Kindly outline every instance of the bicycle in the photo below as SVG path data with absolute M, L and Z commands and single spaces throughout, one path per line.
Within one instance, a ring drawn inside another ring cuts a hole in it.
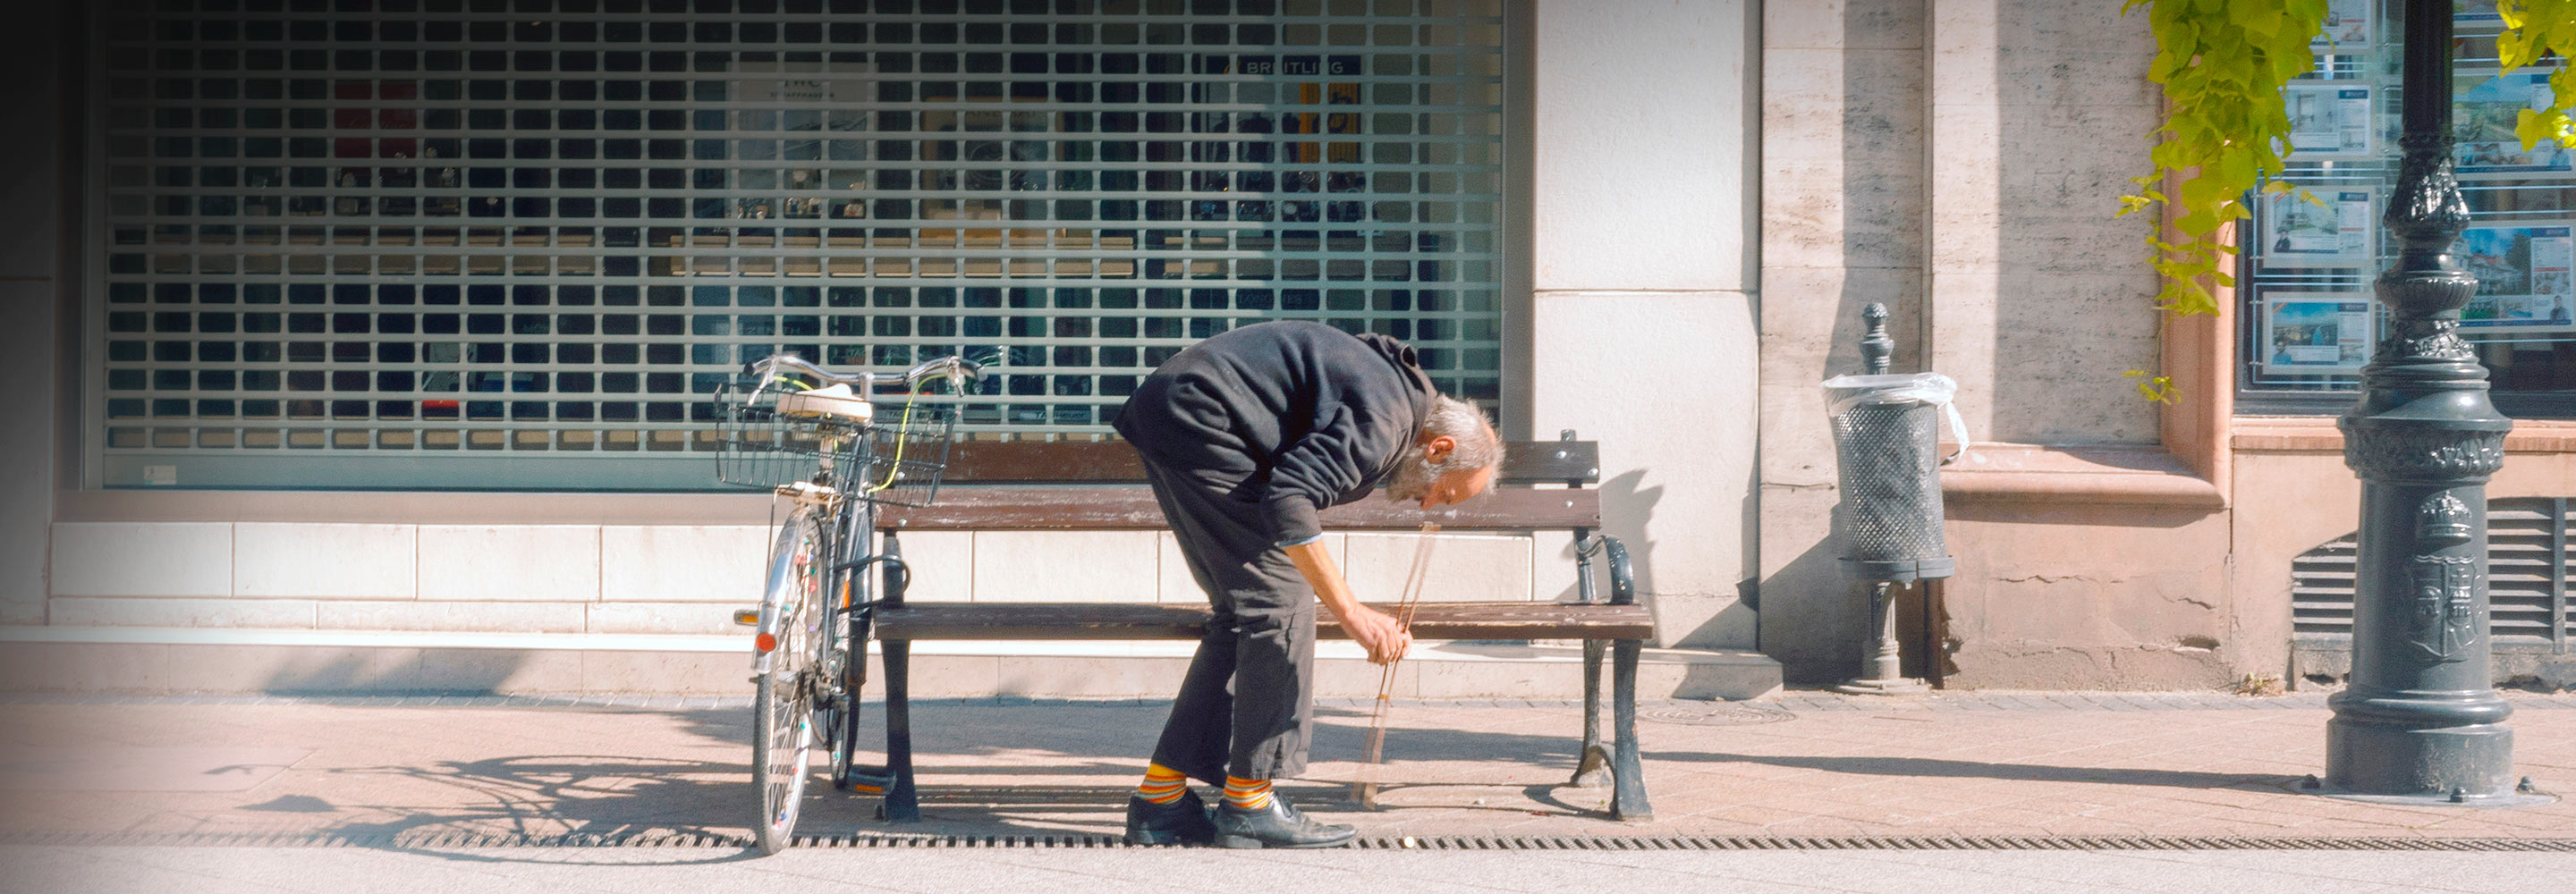
M 962 397 L 981 375 L 981 365 L 955 356 L 928 361 L 899 374 L 837 373 L 791 354 L 775 354 L 744 366 L 757 380 L 737 396 L 732 382 L 718 389 L 712 416 L 717 426 L 718 479 L 723 483 L 766 488 L 793 504 L 773 543 L 758 609 L 735 612 L 734 621 L 754 628 L 753 776 L 761 810 L 754 825 L 756 845 L 766 855 L 788 846 L 799 814 L 818 732 L 830 744 L 829 771 L 837 789 L 881 792 L 895 774 L 887 768 L 855 764 L 860 691 L 865 681 L 865 645 L 874 606 L 865 570 L 878 564 L 890 590 L 910 577 L 899 557 L 874 550 L 879 505 L 924 506 L 935 497 L 957 415 L 955 404 L 917 402 L 923 383 L 942 378 Z M 900 410 L 877 405 L 876 385 L 901 382 L 907 395 Z

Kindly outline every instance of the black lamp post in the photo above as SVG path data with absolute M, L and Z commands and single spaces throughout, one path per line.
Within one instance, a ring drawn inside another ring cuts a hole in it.
M 2503 439 L 2512 424 L 2489 400 L 2486 371 L 2457 332 L 2460 312 L 2477 286 L 2450 250 L 2470 217 L 2451 170 L 2451 83 L 2452 1 L 2404 0 L 2403 160 L 2383 223 L 2402 245 L 2397 260 L 2376 282 L 2376 297 L 2389 308 L 2389 334 L 2363 372 L 2364 396 L 2338 423 L 2346 438 L 2345 460 L 2363 482 L 2350 685 L 2330 699 L 2326 779 L 2307 783 L 2308 790 L 2337 796 L 2406 802 L 2509 806 L 2543 799 L 2517 792 L 2511 757 L 2510 707 L 2491 686 L 2485 482 L 2503 465 Z

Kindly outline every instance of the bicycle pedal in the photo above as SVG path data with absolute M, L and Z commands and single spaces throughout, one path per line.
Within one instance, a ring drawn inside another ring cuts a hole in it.
M 852 766 L 845 773 L 841 781 L 844 787 L 852 791 L 871 794 L 882 794 L 893 782 L 893 774 L 883 767 L 875 766 Z

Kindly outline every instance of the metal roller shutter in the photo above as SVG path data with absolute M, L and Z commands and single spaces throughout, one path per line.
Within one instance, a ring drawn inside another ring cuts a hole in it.
M 693 431 L 699 400 L 747 359 L 784 347 L 830 363 L 894 366 L 957 351 L 994 364 L 967 426 L 989 433 L 1096 435 L 1137 377 L 1188 342 L 1252 320 L 1301 317 L 1413 339 L 1444 389 L 1489 402 L 1499 396 L 1504 23 L 1494 0 L 805 0 L 152 0 L 100 13 L 90 405 L 98 485 L 686 489 L 712 478 Z

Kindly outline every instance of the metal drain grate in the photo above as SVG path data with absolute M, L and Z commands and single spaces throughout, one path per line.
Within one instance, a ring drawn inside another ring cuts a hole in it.
M 1774 705 L 1742 702 L 1722 702 L 1718 703 L 1687 703 L 1641 710 L 1638 715 L 1641 719 L 1672 724 L 1724 726 L 1766 724 L 1795 719 L 1792 712 Z
M 1682 851 L 1781 850 L 2143 851 L 2154 850 L 2493 851 L 2576 852 L 2576 838 L 2247 837 L 2239 836 L 1380 836 L 1359 837 L 1353 846 L 1361 849 L 1450 851 L 1471 850 Z M 657 832 L 549 835 L 464 833 L 375 835 L 220 833 L 0 833 L 0 846 L 350 848 L 412 850 L 532 848 L 749 848 L 750 840 L 742 834 Z M 794 846 L 806 848 L 978 848 L 1003 849 L 1128 848 L 1118 837 L 1102 835 L 887 835 L 797 836 Z

